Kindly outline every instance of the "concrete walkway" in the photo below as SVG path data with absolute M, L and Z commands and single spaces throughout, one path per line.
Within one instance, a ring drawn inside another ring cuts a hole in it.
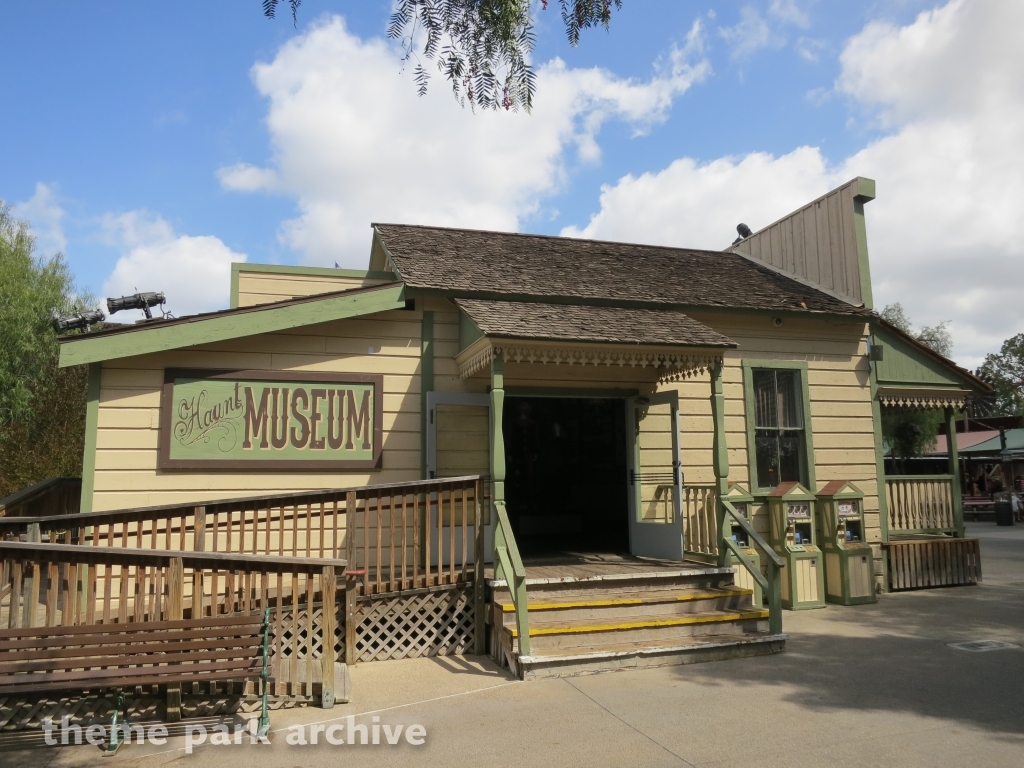
M 172 737 L 165 746 L 129 745 L 113 758 L 102 758 L 95 747 L 42 747 L 40 738 L 0 738 L 0 763 L 15 766 L 162 766 L 170 763 L 226 767 L 362 765 L 369 766 L 627 766 L 1024 766 L 1024 649 L 970 653 L 947 646 L 965 640 L 1000 640 L 1024 646 L 1024 526 L 1006 528 L 970 523 L 967 534 L 981 538 L 985 574 L 982 586 L 884 595 L 878 605 L 785 613 L 785 629 L 791 636 L 787 652 L 779 656 L 524 683 L 473 657 L 363 664 L 352 670 L 356 702 L 330 711 L 308 709 L 274 712 L 272 746 L 200 746 L 186 756 L 182 736 Z M 318 722 L 343 723 L 349 714 L 372 728 L 374 716 L 389 726 L 421 724 L 427 732 L 425 745 L 327 745 L 289 746 L 288 726 Z

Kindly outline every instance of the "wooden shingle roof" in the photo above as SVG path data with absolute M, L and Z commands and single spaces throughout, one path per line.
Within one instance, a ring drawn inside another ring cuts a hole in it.
M 456 303 L 477 325 L 488 338 L 497 338 L 679 346 L 693 346 L 723 348 L 738 346 L 731 339 L 678 311 L 569 304 L 553 304 L 538 302 L 511 302 L 490 300 L 456 299 Z
M 689 307 L 713 307 L 867 315 L 866 311 L 755 263 L 735 253 L 497 232 L 392 224 L 373 225 L 401 278 L 409 287 L 441 290 L 456 296 L 497 298 L 503 295 L 531 300 L 555 297 L 601 303 L 627 303 Z

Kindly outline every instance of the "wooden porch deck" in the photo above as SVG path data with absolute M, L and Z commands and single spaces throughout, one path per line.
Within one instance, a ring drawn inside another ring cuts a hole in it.
M 722 573 L 732 570 L 719 568 L 694 560 L 675 561 L 636 557 L 628 554 L 588 553 L 565 552 L 546 556 L 524 558 L 527 585 L 564 583 L 582 581 L 618 580 L 648 578 L 655 575 L 693 575 Z M 494 578 L 493 566 L 486 566 L 485 579 L 490 586 L 503 586 L 506 582 Z

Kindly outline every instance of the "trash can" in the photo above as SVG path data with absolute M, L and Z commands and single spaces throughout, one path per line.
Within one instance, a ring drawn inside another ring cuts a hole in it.
M 998 526 L 1012 526 L 1014 523 L 1012 505 L 1010 498 L 1005 494 L 998 494 L 994 503 L 994 513 L 995 521 Z

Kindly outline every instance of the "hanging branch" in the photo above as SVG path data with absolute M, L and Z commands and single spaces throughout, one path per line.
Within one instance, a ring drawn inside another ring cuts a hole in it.
M 401 41 L 404 52 L 403 63 L 416 58 L 413 75 L 419 95 L 425 95 L 431 76 L 420 59 L 436 61 L 438 69 L 450 83 L 455 98 L 464 106 L 468 102 L 471 108 L 531 111 L 536 87 L 536 75 L 529 61 L 536 42 L 531 11 L 533 0 L 398 0 L 387 28 L 388 37 Z M 622 0 L 559 0 L 561 16 L 569 43 L 577 47 L 582 30 L 599 26 L 608 29 L 612 11 L 621 9 Z M 263 0 L 264 14 L 273 19 L 279 0 Z M 295 23 L 301 0 L 288 0 Z M 549 0 L 540 0 L 542 10 L 547 10 Z

